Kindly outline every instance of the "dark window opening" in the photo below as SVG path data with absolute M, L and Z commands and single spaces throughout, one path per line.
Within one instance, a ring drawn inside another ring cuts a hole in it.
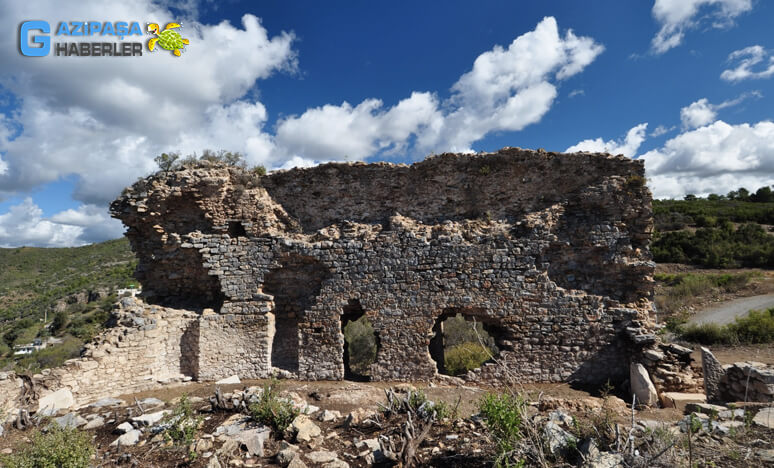
M 464 309 L 449 309 L 436 319 L 433 329 L 433 336 L 429 345 L 430 354 L 435 363 L 440 374 L 458 376 L 480 367 L 485 363 L 490 361 L 499 354 L 498 340 L 502 339 L 503 333 L 502 329 L 485 317 L 479 316 L 472 311 Z
M 228 234 L 231 238 L 242 237 L 246 237 L 247 235 L 246 231 L 244 227 L 240 221 L 228 221 Z
M 351 300 L 344 308 L 341 320 L 342 332 L 344 336 L 344 344 L 343 355 L 345 379 L 357 381 L 369 381 L 371 377 L 371 365 L 376 362 L 379 346 L 378 336 L 367 317 L 358 300 Z
M 270 338 L 272 342 L 271 353 L 271 366 L 291 372 L 298 372 L 299 352 L 299 323 L 305 311 L 312 307 L 315 303 L 322 286 L 322 282 L 329 276 L 328 270 L 314 258 L 295 255 L 290 255 L 281 260 L 281 267 L 270 271 L 266 274 L 263 286 L 263 292 L 272 295 L 274 299 L 274 335 Z

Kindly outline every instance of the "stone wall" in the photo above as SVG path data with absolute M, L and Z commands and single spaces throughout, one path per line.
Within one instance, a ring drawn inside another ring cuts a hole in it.
M 199 361 L 191 362 L 200 352 L 194 334 L 198 337 L 199 313 L 144 304 L 135 298 L 123 298 L 117 304 L 111 314 L 112 325 L 87 346 L 80 358 L 68 360 L 62 367 L 45 370 L 31 377 L 35 396 L 20 402 L 23 381 L 11 372 L 0 376 L 0 410 L 5 409 L 6 415 L 14 415 L 16 409 L 21 408 L 50 392 L 66 388 L 72 392 L 76 406 L 86 404 L 102 398 L 142 391 L 157 387 L 161 384 L 191 380 Z
M 435 377 L 438 367 L 429 348 L 436 322 L 454 312 L 484 323 L 494 333 L 502 365 L 486 364 L 465 376 L 471 380 L 500 382 L 505 374 L 521 380 L 537 382 L 625 380 L 630 359 L 645 346 L 638 337 L 650 336 L 654 264 L 647 249 L 652 227 L 651 197 L 644 184 L 644 164 L 624 157 L 587 153 L 563 154 L 507 148 L 492 154 L 434 156 L 412 165 L 350 163 L 274 172 L 262 177 L 239 168 L 203 162 L 146 178 L 128 189 L 110 206 L 113 216 L 122 220 L 139 262 L 137 274 L 148 301 L 197 311 L 185 333 L 191 346 L 182 354 L 188 364 L 176 366 L 195 379 L 215 379 L 236 373 L 245 378 L 262 378 L 274 373 L 306 379 L 341 379 L 344 375 L 342 316 L 354 304 L 364 311 L 376 331 L 380 347 L 370 375 L 376 380 L 420 380 Z M 166 356 L 170 368 L 177 354 Z

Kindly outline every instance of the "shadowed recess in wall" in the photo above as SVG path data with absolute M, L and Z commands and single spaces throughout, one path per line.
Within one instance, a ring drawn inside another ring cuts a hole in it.
M 299 324 L 305 311 L 314 305 L 323 283 L 330 275 L 326 267 L 313 258 L 292 254 L 280 258 L 280 267 L 267 272 L 263 285 L 263 292 L 273 296 L 274 306 L 273 316 L 274 322 L 274 334 L 272 338 L 271 355 L 271 366 L 290 372 L 297 372 L 299 359 Z

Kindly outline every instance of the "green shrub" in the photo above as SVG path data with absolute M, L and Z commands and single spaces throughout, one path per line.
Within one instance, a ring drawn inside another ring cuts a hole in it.
M 505 393 L 496 394 L 490 393 L 483 397 L 479 403 L 479 410 L 493 439 L 497 445 L 498 455 L 496 466 L 510 466 L 509 459 L 509 453 L 513 451 L 522 437 L 521 428 L 526 409 L 526 403 L 521 397 Z
M 679 327 L 679 331 L 681 338 L 687 341 L 706 345 L 715 344 L 733 344 L 735 338 L 728 328 L 714 323 L 707 323 L 698 325 L 692 324 Z
M 165 431 L 165 437 L 177 445 L 189 446 L 194 440 L 196 432 L 203 419 L 199 416 L 195 416 L 188 397 L 184 394 L 171 413 L 165 417 L 165 421 L 172 425 Z
M 367 317 L 363 316 L 356 320 L 350 322 L 344 327 L 343 332 L 348 349 L 349 357 L 349 367 L 353 373 L 361 375 L 370 375 L 370 365 L 376 361 L 377 351 L 377 346 L 376 335 L 373 327 Z
M 253 403 L 248 407 L 253 420 L 282 432 L 301 412 L 293 406 L 291 402 L 286 399 L 279 396 L 279 382 L 273 378 L 263 386 L 263 391 L 260 396 L 259 401 Z
M 456 419 L 458 416 L 458 412 L 457 407 L 452 407 L 447 401 L 440 400 L 434 403 L 431 409 L 435 416 L 435 420 L 442 420 L 447 418 L 452 419 Z
M 254 173 L 260 176 L 265 176 L 267 172 L 266 167 L 262 165 L 258 165 L 254 167 L 253 166 L 252 170 Z
M 0 456 L 0 465 L 10 468 L 89 468 L 91 457 L 95 451 L 90 434 L 76 429 L 63 429 L 53 424 L 46 434 L 38 432 L 32 438 L 32 442 L 18 453 L 7 457 Z
M 707 345 L 716 344 L 761 344 L 774 342 L 774 308 L 763 311 L 751 310 L 747 316 L 735 319 L 733 323 L 723 326 L 713 323 L 683 326 L 679 328 L 679 333 L 682 338 L 688 341 Z
M 755 344 L 770 343 L 774 342 L 774 308 L 763 311 L 751 310 L 747 316 L 742 318 L 737 318 L 734 323 L 727 326 L 735 333 L 738 342 L 748 344 Z
M 447 372 L 451 375 L 460 375 L 479 367 L 485 362 L 491 358 L 491 354 L 485 347 L 478 343 L 466 342 L 452 347 L 444 352 L 444 365 Z

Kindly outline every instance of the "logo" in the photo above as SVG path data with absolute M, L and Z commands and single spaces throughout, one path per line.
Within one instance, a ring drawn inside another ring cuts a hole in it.
M 151 23 L 147 25 L 148 32 L 157 36 L 148 40 L 147 46 L 149 51 L 153 52 L 157 45 L 161 48 L 171 51 L 177 57 L 181 57 L 181 50 L 184 51 L 184 47 L 190 43 L 188 39 L 182 37 L 176 29 L 182 26 L 177 23 L 171 22 L 166 25 L 163 31 L 159 32 L 159 25 L 155 23 Z
M 140 22 L 99 22 L 95 21 L 83 22 L 78 21 L 60 22 L 54 30 L 46 20 L 23 21 L 19 27 L 19 50 L 22 55 L 29 57 L 42 57 L 50 55 L 67 57 L 71 56 L 88 57 L 107 56 L 143 56 L 143 42 L 124 41 L 125 37 L 144 36 Z M 157 23 L 148 23 L 147 31 L 156 36 L 147 42 L 148 51 L 152 52 L 158 47 L 172 52 L 175 56 L 180 57 L 186 45 L 190 43 L 188 39 L 182 37 L 176 28 L 180 28 L 181 24 L 170 22 L 161 31 Z M 118 40 L 111 42 L 97 42 L 83 41 L 77 42 L 57 41 L 55 40 L 74 37 L 113 36 Z M 54 38 L 51 37 L 52 29 Z
M 50 39 L 47 35 L 43 36 L 36 35 L 29 38 L 29 31 L 36 30 L 45 33 L 50 33 L 50 27 L 48 23 L 44 21 L 27 21 L 20 24 L 20 50 L 23 55 L 33 57 L 39 57 L 48 55 L 50 51 Z M 40 44 L 40 47 L 31 47 L 29 39 L 35 44 Z

